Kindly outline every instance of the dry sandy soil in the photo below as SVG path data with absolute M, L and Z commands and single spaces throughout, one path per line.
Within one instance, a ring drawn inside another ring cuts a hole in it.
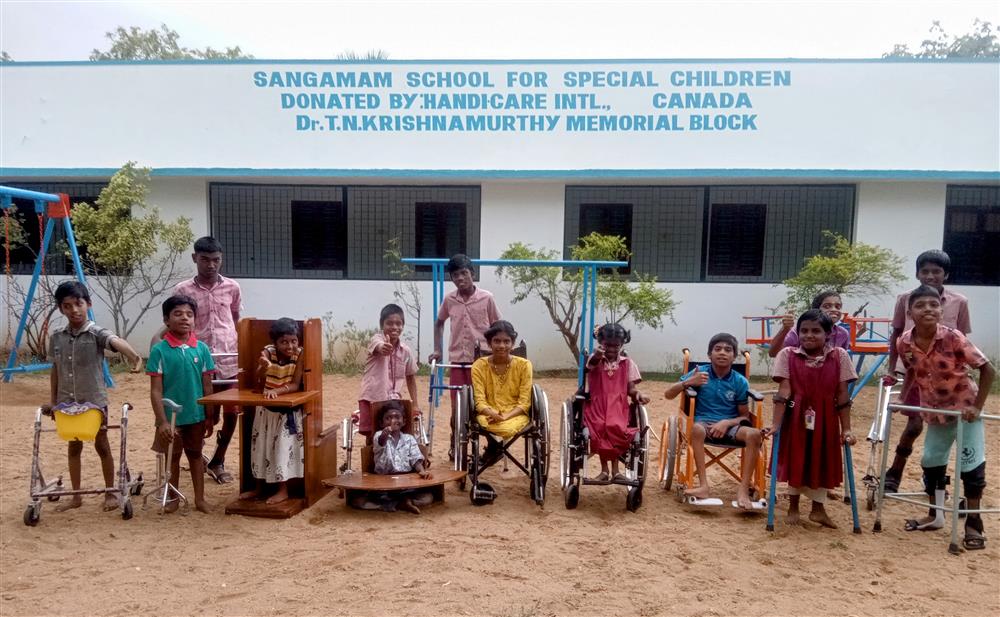
M 730 615 L 999 615 L 1000 607 L 1000 526 L 995 515 L 987 517 L 988 549 L 959 556 L 947 554 L 948 531 L 905 533 L 902 521 L 920 512 L 900 503 L 887 505 L 884 533 L 872 535 L 873 513 L 861 511 L 863 534 L 851 534 L 849 506 L 836 502 L 830 509 L 840 530 L 778 525 L 774 533 L 765 532 L 763 515 L 741 514 L 730 508 L 698 512 L 680 504 L 674 496 L 648 483 L 642 508 L 635 515 L 626 511 L 622 487 L 584 487 L 578 510 L 565 510 L 553 472 L 548 503 L 542 509 L 530 502 L 525 476 L 500 477 L 497 468 L 486 473 L 501 494 L 493 506 L 477 508 L 452 484 L 445 504 L 428 508 L 422 516 L 352 511 L 333 493 L 293 519 L 281 521 L 227 516 L 221 512 L 237 488 L 212 484 L 206 489 L 213 514 L 189 511 L 165 516 L 139 508 L 131 521 L 99 510 L 97 497 L 88 497 L 81 509 L 62 514 L 46 503 L 37 528 L 24 525 L 34 408 L 47 397 L 47 378 L 23 375 L 0 389 L 0 615 L 332 615 Z M 146 377 L 119 375 L 111 407 L 127 400 L 136 405 L 128 447 L 131 469 L 153 475 L 154 459 L 148 447 L 152 426 Z M 327 375 L 324 386 L 326 424 L 333 424 L 351 410 L 360 379 Z M 1000 428 L 995 423 L 987 431 L 989 455 L 987 504 L 1000 503 Z M 65 445 L 45 434 L 42 460 L 49 475 L 65 473 Z M 855 433 L 866 433 L 872 416 L 874 389 L 868 388 L 855 404 Z M 575 388 L 572 379 L 541 379 L 551 401 L 563 401 Z M 96 456 L 88 445 L 84 455 L 85 485 L 96 485 L 100 476 Z M 919 449 L 908 469 L 903 489 L 920 490 Z M 659 399 L 649 407 L 656 430 L 675 406 Z M 864 440 L 853 449 L 860 479 L 870 446 Z M 447 423 L 439 421 L 436 440 L 439 459 L 447 438 Z M 736 486 L 720 479 L 715 492 L 728 500 Z M 644 390 L 659 395 L 663 384 L 647 383 Z M 1000 400 L 993 396 L 988 407 L 997 414 Z M 110 434 L 117 459 L 118 435 Z M 180 488 L 191 488 L 185 471 Z

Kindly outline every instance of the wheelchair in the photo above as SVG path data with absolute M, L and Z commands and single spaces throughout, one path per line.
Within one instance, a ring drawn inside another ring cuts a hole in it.
M 581 485 L 606 485 L 587 478 L 587 461 L 590 450 L 589 431 L 584 423 L 584 409 L 590 395 L 584 392 L 563 403 L 560 433 L 560 472 L 565 508 L 574 509 L 578 506 Z M 621 484 L 629 487 L 626 497 L 626 508 L 631 512 L 636 512 L 642 503 L 642 496 L 649 460 L 649 423 L 647 410 L 643 405 L 633 402 L 630 406 L 628 427 L 637 429 L 627 451 L 619 459 L 623 464 L 627 481 Z
M 695 407 L 698 394 L 695 388 L 687 388 L 681 396 L 678 413 L 668 417 L 661 427 L 659 458 L 659 483 L 664 490 L 675 489 L 679 500 L 693 505 L 708 506 L 720 506 L 723 502 L 716 498 L 700 500 L 683 495 L 686 489 L 692 487 L 697 476 L 691 437 L 694 424 Z M 745 446 L 716 444 L 705 440 L 706 468 L 717 466 L 737 482 L 741 482 L 742 457 Z M 756 510 L 765 508 L 765 478 L 767 458 L 762 444 L 750 484 L 750 496 Z M 763 395 L 751 389 L 749 393 L 751 426 L 759 430 L 763 428 Z M 743 350 L 743 363 L 734 363 L 731 369 L 749 379 L 750 373 L 750 353 Z M 706 366 L 710 362 L 693 362 L 690 358 L 690 349 L 683 348 L 683 375 L 697 367 Z M 733 470 L 727 458 L 739 451 L 739 465 Z
M 529 478 L 531 499 L 540 506 L 544 505 L 549 469 L 551 441 L 547 394 L 538 384 L 532 384 L 530 409 L 528 411 L 529 423 L 511 438 L 504 441 L 492 434 L 479 424 L 476 418 L 473 388 L 469 385 L 461 386 L 456 393 L 453 445 L 455 455 L 453 468 L 457 471 L 467 471 L 470 485 L 470 500 L 475 505 L 490 505 L 498 495 L 493 486 L 481 480 L 482 473 L 491 466 L 508 460 Z M 481 437 L 498 449 L 498 457 L 492 461 L 485 461 L 480 450 Z M 524 459 L 520 461 L 511 450 L 520 438 L 524 443 Z M 526 348 L 523 341 L 520 346 L 511 351 L 512 355 L 526 357 Z M 477 357 L 481 353 L 477 347 Z

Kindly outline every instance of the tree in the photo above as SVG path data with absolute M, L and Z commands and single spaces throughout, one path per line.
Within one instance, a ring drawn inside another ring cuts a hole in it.
M 580 311 L 583 288 L 582 270 L 566 270 L 556 267 L 503 266 L 497 269 L 497 275 L 513 283 L 514 304 L 534 295 L 542 301 L 552 322 L 561 335 L 575 362 L 579 360 L 582 317 Z M 614 273 L 598 273 L 597 310 L 603 311 L 608 321 L 617 323 L 629 317 L 639 327 L 650 326 L 659 329 L 665 316 L 671 319 L 677 303 L 673 300 L 671 291 L 657 288 L 655 277 L 635 274 L 630 278 Z M 603 261 L 627 260 L 630 256 L 623 238 L 593 233 L 580 239 L 580 243 L 571 250 L 572 260 Z M 501 259 L 524 260 L 557 260 L 560 256 L 555 250 L 537 249 L 516 241 L 501 254 Z
M 133 26 L 127 30 L 120 26 L 113 32 L 107 32 L 105 36 L 111 41 L 111 48 L 105 52 L 97 49 L 92 50 L 89 59 L 93 61 L 116 60 L 182 60 L 187 59 L 204 60 L 227 59 L 250 59 L 254 56 L 244 53 L 239 46 L 227 48 L 223 51 L 216 50 L 211 47 L 203 49 L 193 49 L 180 46 L 178 33 L 162 23 L 160 28 L 146 30 Z
M 990 22 L 975 19 L 970 33 L 959 36 L 949 36 L 944 30 L 939 21 L 934 21 L 929 31 L 932 37 L 921 42 L 921 51 L 915 53 L 910 51 L 906 44 L 899 43 L 895 44 L 893 50 L 884 54 L 882 58 L 941 58 L 1000 57 L 1000 45 L 997 38 L 997 33 Z
M 416 329 L 416 358 L 421 358 L 421 336 L 422 296 L 417 282 L 413 280 L 414 270 L 411 266 L 402 262 L 402 254 L 399 237 L 396 236 L 389 240 L 388 245 L 384 252 L 383 257 L 391 276 L 398 277 L 393 294 L 396 300 L 400 302 L 410 319 L 410 325 Z
M 341 52 L 336 55 L 336 60 L 347 61 L 385 61 L 389 60 L 389 53 L 382 49 L 377 49 L 369 50 L 362 54 L 350 49 Z
M 891 293 L 892 283 L 907 280 L 902 271 L 903 260 L 892 251 L 878 246 L 861 243 L 852 244 L 842 236 L 825 230 L 823 234 L 830 244 L 820 254 L 807 258 L 801 271 L 795 276 L 782 282 L 788 289 L 785 302 L 786 308 L 795 313 L 802 312 L 810 306 L 813 297 L 821 291 L 832 290 L 843 296 L 870 297 Z
M 162 221 L 158 208 L 147 205 L 149 170 L 128 162 L 114 174 L 106 187 L 102 189 L 94 206 L 83 202 L 74 206 L 72 220 L 78 241 L 87 247 L 82 261 L 98 293 L 111 312 L 116 334 L 126 339 L 150 309 L 159 304 L 159 298 L 184 275 L 177 258 L 186 251 L 194 240 L 189 218 L 181 217 L 172 222 Z

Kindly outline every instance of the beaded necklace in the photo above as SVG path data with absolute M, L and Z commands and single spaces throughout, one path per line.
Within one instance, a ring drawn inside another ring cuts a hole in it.
M 489 365 L 496 378 L 497 384 L 501 386 L 505 385 L 510 368 L 510 360 L 505 366 L 503 372 L 500 372 L 491 356 L 488 360 Z

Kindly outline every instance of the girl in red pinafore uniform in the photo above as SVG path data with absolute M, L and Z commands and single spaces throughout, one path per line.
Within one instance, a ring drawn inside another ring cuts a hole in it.
M 786 347 L 777 355 L 772 378 L 779 383 L 779 392 L 774 398 L 774 417 L 772 426 L 764 430 L 765 435 L 777 433 L 780 440 L 777 479 L 789 485 L 789 498 L 788 524 L 799 523 L 799 496 L 805 494 L 813 501 L 809 520 L 836 529 L 836 524 L 829 518 L 824 505 L 828 489 L 836 488 L 843 479 L 841 449 L 843 443 L 853 445 L 855 440 L 850 431 L 850 401 L 847 384 L 857 377 L 846 351 L 838 347 L 825 348 L 825 344 L 833 327 L 831 319 L 816 308 L 799 317 L 797 327 L 800 343 L 797 348 Z
M 632 360 L 622 355 L 623 346 L 630 341 L 630 334 L 619 324 L 606 324 L 598 329 L 595 335 L 599 345 L 586 363 L 589 397 L 584 406 L 584 423 L 589 432 L 591 454 L 599 455 L 602 471 L 594 480 L 600 482 L 622 481 L 627 479 L 619 470 L 619 457 L 627 451 L 636 431 L 635 427 L 629 428 L 629 397 L 636 403 L 647 404 L 650 400 L 635 388 L 642 379 L 638 369 Z

